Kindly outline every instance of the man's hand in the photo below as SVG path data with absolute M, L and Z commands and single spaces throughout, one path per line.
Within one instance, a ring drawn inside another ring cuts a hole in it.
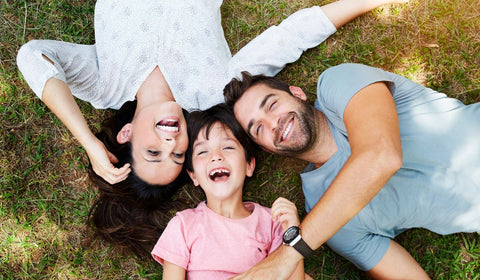
M 119 168 L 114 167 L 112 163 L 117 163 L 118 159 L 110 152 L 106 148 L 100 140 L 96 139 L 96 140 L 86 147 L 85 148 L 91 163 L 93 169 L 96 174 L 100 176 L 106 181 L 111 184 L 114 184 L 122 181 L 126 179 L 131 170 L 130 168 L 130 164 L 126 163 L 123 167 Z
M 297 209 L 294 203 L 283 197 L 279 197 L 272 205 L 271 210 L 271 215 L 273 220 L 281 223 L 283 230 L 286 231 L 289 227 L 294 226 L 298 226 L 300 223 L 298 215 Z
M 293 248 L 286 245 L 282 245 L 270 255 L 259 263 L 246 272 L 231 278 L 232 280 L 247 279 L 255 280 L 259 279 L 266 280 L 281 280 L 288 279 L 291 274 L 295 271 L 298 262 L 302 260 L 302 256 Z

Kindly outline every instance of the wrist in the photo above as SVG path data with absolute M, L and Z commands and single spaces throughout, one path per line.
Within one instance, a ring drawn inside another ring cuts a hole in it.
M 292 226 L 286 230 L 283 236 L 283 243 L 296 250 L 299 254 L 305 258 L 309 256 L 313 253 L 313 251 L 309 245 L 304 241 L 301 234 L 300 229 L 298 226 Z
M 287 245 L 289 244 L 284 244 L 281 246 L 282 250 L 282 255 L 287 259 L 296 262 L 298 262 L 304 259 L 303 255 L 296 250 L 296 249 L 291 246 Z
M 100 140 L 92 133 L 90 131 L 89 135 L 85 135 L 82 137 L 77 139 L 86 151 L 87 153 L 95 147 L 98 146 Z

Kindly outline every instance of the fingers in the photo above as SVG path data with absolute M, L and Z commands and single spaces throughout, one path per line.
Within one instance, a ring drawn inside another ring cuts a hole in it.
M 108 177 L 110 181 L 106 181 L 109 182 L 111 184 L 115 184 L 122 181 L 126 179 L 131 171 L 130 164 L 128 163 L 123 166 L 124 167 L 118 168 L 113 167 L 113 165 L 109 168 L 108 173 Z
M 107 151 L 107 155 L 110 162 L 113 163 L 118 163 L 118 159 L 117 158 L 114 154 L 109 151 Z
M 298 226 L 300 223 L 298 216 L 297 208 L 296 208 L 295 204 L 288 200 L 280 197 L 273 204 L 271 210 L 272 219 L 277 222 L 281 223 L 284 230 L 288 229 L 291 226 Z
M 130 164 L 126 163 L 123 167 L 119 168 L 116 168 L 111 164 L 105 168 L 103 168 L 96 166 L 92 166 L 95 173 L 101 177 L 110 184 L 115 184 L 122 181 L 126 179 L 131 171 Z

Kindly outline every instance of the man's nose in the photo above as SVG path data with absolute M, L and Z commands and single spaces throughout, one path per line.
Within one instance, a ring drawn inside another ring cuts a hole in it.
M 278 126 L 279 120 L 279 119 L 273 116 L 269 116 L 268 118 L 267 116 L 265 123 L 267 123 L 268 127 L 269 130 L 274 131 L 275 131 Z

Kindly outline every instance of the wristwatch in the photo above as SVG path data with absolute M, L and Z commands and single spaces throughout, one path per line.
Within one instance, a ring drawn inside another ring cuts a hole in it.
M 286 230 L 283 236 L 283 243 L 287 245 L 291 246 L 295 249 L 305 258 L 309 256 L 314 252 L 302 238 L 300 234 L 300 228 L 297 226 L 292 226 Z

